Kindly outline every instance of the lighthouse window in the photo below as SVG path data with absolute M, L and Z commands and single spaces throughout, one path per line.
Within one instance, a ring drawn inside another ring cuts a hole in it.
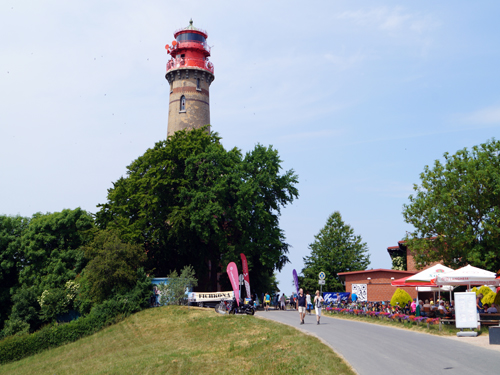
M 186 110 L 185 106 L 186 108 L 186 101 L 185 96 L 181 96 L 180 103 L 180 111 L 184 111 Z
M 177 42 L 188 41 L 204 42 L 207 40 L 202 35 L 195 33 L 183 33 L 179 35 L 176 37 Z
M 197 90 L 201 90 L 200 82 L 200 78 L 197 78 L 196 80 L 197 86 Z

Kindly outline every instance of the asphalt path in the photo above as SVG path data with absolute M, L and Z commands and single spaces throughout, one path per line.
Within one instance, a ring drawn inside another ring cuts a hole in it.
M 321 324 L 317 326 L 315 315 L 306 315 L 305 324 L 300 326 L 298 311 L 291 311 L 258 311 L 259 316 L 296 327 L 299 329 L 319 337 L 327 343 L 339 354 L 360 374 L 390 374 L 421 375 L 440 374 L 455 375 L 462 374 L 466 375 L 475 374 L 500 374 L 500 352 L 451 339 L 402 329 L 361 322 L 326 317 L 322 317 Z

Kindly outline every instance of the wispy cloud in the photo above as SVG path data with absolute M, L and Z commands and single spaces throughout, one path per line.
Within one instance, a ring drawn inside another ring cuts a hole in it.
M 381 30 L 392 31 L 411 30 L 412 32 L 421 33 L 434 29 L 438 24 L 431 16 L 414 13 L 406 12 L 403 8 L 399 7 L 392 8 L 386 7 L 379 7 L 366 10 L 348 11 L 339 14 L 337 18 L 351 20 L 360 26 L 371 27 L 375 27 Z
M 480 124 L 485 125 L 489 125 L 500 124 L 500 104 L 499 106 L 495 106 L 484 108 L 468 114 L 460 115 L 456 115 L 461 118 L 462 122 Z

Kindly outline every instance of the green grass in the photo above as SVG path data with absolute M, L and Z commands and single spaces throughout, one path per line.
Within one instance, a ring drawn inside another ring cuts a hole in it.
M 403 322 L 388 320 L 384 318 L 361 316 L 340 313 L 340 314 L 330 312 L 326 312 L 325 315 L 334 318 L 352 320 L 375 324 L 395 327 L 420 332 L 443 336 L 454 336 L 461 330 L 456 328 L 454 322 L 450 324 L 441 324 L 441 332 L 439 329 L 439 325 L 429 325 L 428 329 L 426 323 L 421 323 L 418 325 L 414 322 Z M 482 326 L 480 331 L 478 331 L 478 335 L 488 335 L 489 330 L 487 326 Z
M 263 374 L 353 374 L 349 366 L 328 347 L 315 338 L 304 334 L 289 326 L 250 316 L 232 316 L 216 314 L 213 309 L 189 308 L 172 306 L 145 310 L 97 333 L 73 343 L 46 351 L 19 361 L 0 366 L 0 374 L 189 374 L 212 373 L 231 374 L 236 373 Z

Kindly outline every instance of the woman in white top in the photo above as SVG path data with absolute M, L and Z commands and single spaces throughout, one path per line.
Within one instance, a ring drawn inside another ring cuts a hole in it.
M 311 314 L 312 303 L 311 302 L 311 297 L 309 293 L 307 291 L 306 296 L 306 305 L 308 313 Z
M 317 319 L 317 324 L 320 324 L 321 310 L 323 299 L 320 295 L 320 294 L 319 290 L 316 291 L 316 295 L 314 298 L 314 302 Z

